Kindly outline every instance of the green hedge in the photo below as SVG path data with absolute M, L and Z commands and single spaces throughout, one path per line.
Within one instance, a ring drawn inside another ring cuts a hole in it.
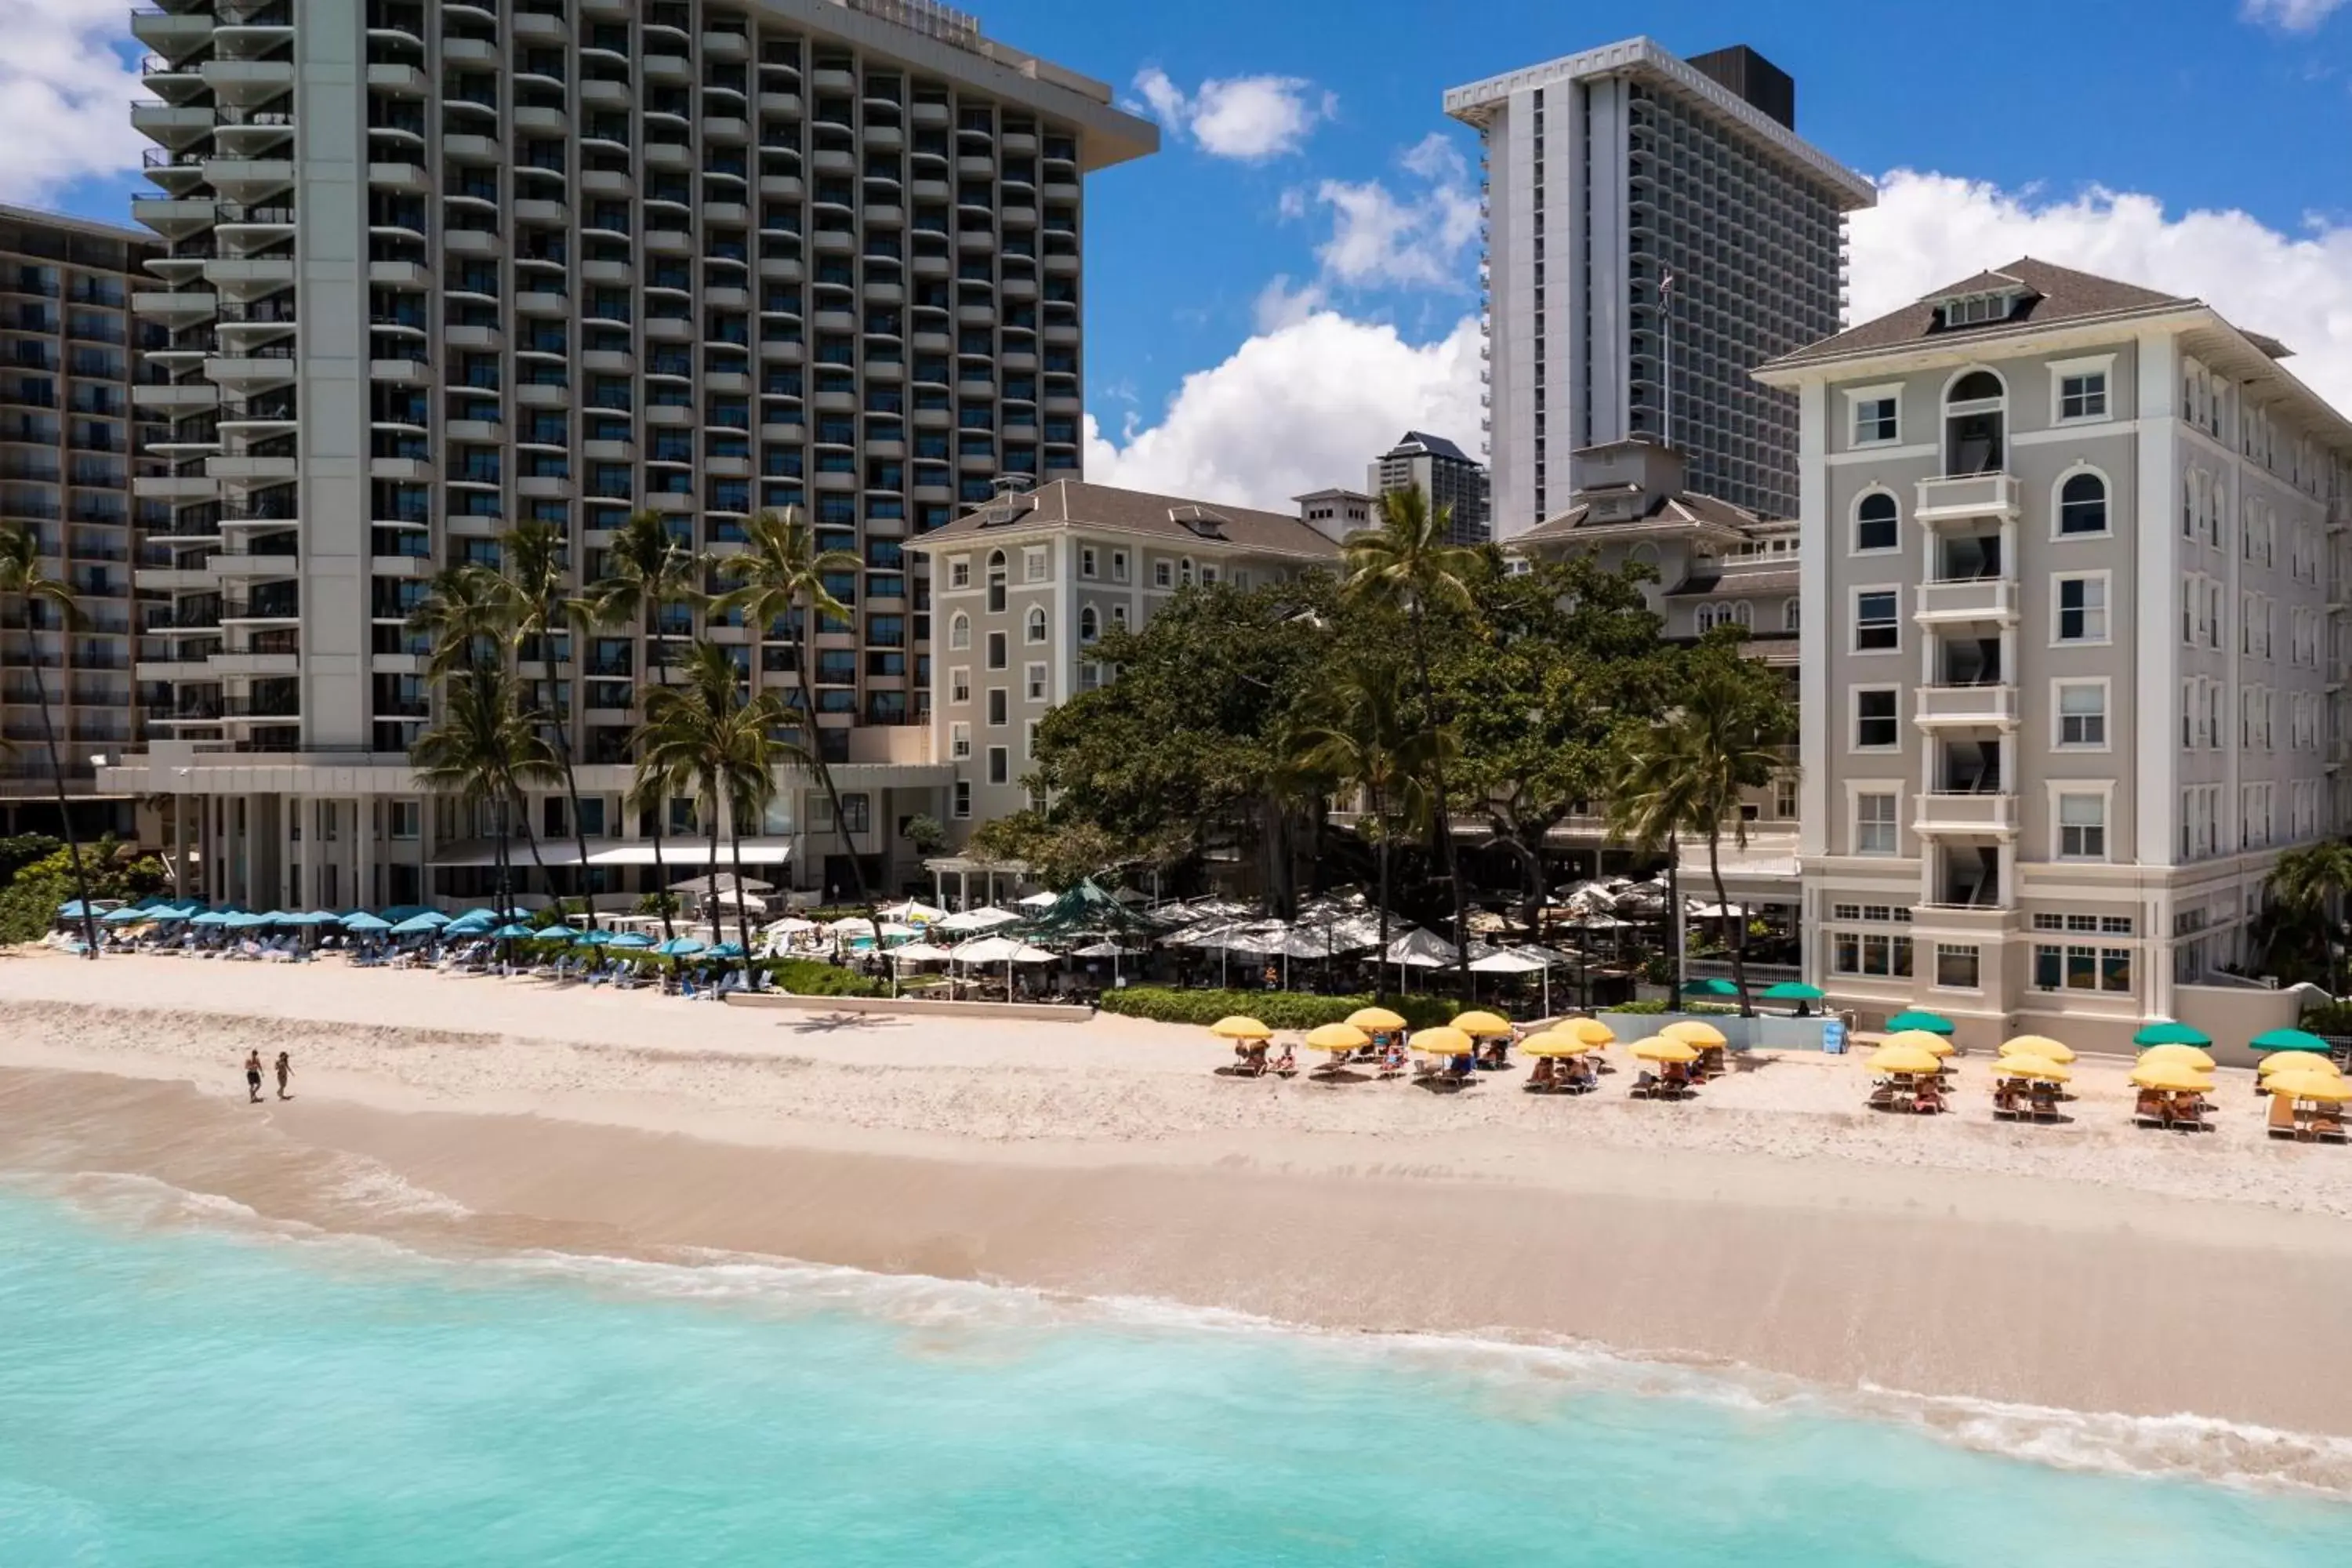
M 1202 990 L 1139 986 L 1105 992 L 1099 1005 L 1104 1011 L 1164 1022 L 1205 1026 L 1234 1014 L 1253 1016 L 1276 1029 L 1297 1030 L 1344 1020 L 1360 1008 L 1379 1005 L 1371 995 L 1341 996 L 1285 992 Z M 1450 998 L 1414 995 L 1391 997 L 1384 1005 L 1406 1018 L 1410 1026 L 1416 1029 L 1447 1023 L 1461 1008 Z
M 870 997 L 887 994 L 887 987 L 848 969 L 810 959 L 797 958 L 769 961 L 764 967 L 772 984 L 785 991 L 800 995 Z
M 2352 1002 L 2338 1002 L 2321 1005 L 2304 1012 L 2297 1026 L 2307 1032 L 2320 1036 L 2339 1037 L 2352 1035 Z

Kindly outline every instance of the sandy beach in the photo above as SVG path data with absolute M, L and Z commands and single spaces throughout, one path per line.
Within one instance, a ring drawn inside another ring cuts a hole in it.
M 658 1258 L 708 1249 L 1234 1310 L 1319 1327 L 1593 1342 L 1638 1357 L 1749 1366 L 1830 1385 L 2147 1417 L 2178 1415 L 2352 1437 L 2352 1379 L 2259 1352 L 2265 1325 L 2329 1322 L 2352 1297 L 2352 1149 L 2270 1143 L 2248 1074 L 2221 1073 L 2219 1131 L 2198 1138 L 2134 1130 L 2120 1062 L 2082 1063 L 2069 1125 L 2014 1127 L 1990 1120 L 1983 1062 L 1964 1063 L 1955 1116 L 1897 1119 L 1862 1109 L 1869 1076 L 1853 1058 L 1762 1056 L 1683 1105 L 1629 1101 L 1622 1073 L 1582 1100 L 1526 1095 L 1515 1072 L 1449 1096 L 1400 1083 L 1234 1080 L 1213 1075 L 1224 1049 L 1203 1033 L 1103 1016 L 1082 1026 L 796 1014 L 480 977 L 137 957 L 89 963 L 25 951 L 0 957 L 0 1170 L 131 1173 L 233 1199 L 267 1216 L 436 1247 L 533 1247 Z M 2183 1422 L 2172 1439 L 2215 1460 L 2352 1489 L 2351 1448 Z M 295 1100 L 247 1106 L 238 1064 L 249 1049 L 293 1053 Z

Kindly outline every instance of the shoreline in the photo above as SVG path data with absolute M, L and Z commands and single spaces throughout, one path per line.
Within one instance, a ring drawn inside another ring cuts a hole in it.
M 2203 1144 L 2151 1134 L 2137 1146 L 2200 1178 L 2235 1173 L 2228 1194 L 2202 1197 L 2057 1175 L 2036 1132 L 2078 1137 L 2089 1161 L 2134 1143 L 2100 1129 L 1916 1128 L 1859 1113 L 1555 1102 L 1492 1086 L 1447 1100 L 1391 1084 L 1322 1089 L 1212 1081 L 1197 1033 L 1149 1026 L 1041 1030 L 1035 1041 L 926 1029 L 781 1029 L 775 1016 L 546 993 L 369 973 L 261 974 L 222 1013 L 218 970 L 191 986 L 168 959 L 99 975 L 0 962 L 0 1170 L 125 1173 L 233 1199 L 268 1217 L 445 1249 L 536 1250 L 674 1261 L 716 1253 L 1013 1286 L 1075 1298 L 1147 1298 L 1319 1330 L 1601 1345 L 1640 1362 L 1753 1369 L 1824 1387 L 2155 1418 L 2177 1415 L 2352 1438 L 2352 1381 L 2263 1352 L 2267 1325 L 2328 1321 L 2352 1295 L 2352 1225 L 2336 1210 L 2352 1178 L 2344 1150 Z M 247 1043 L 294 1051 L 296 1100 L 248 1107 L 232 1071 Z M 1871 1159 L 1888 1133 L 1952 1133 L 1933 1162 Z M 1806 1065 L 1755 1074 L 1782 1097 L 1817 1089 Z M 968 1130 L 932 1123 L 941 1078 Z M 1127 1115 L 1193 1107 L 1148 1137 Z M 2010 1173 L 1956 1163 L 2024 1148 Z M 1786 1146 L 1743 1131 L 1777 1116 Z M 2352 1490 L 2352 1471 L 2315 1483 Z

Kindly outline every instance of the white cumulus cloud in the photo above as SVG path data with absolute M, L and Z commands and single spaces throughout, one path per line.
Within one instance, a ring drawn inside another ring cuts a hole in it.
M 1354 321 L 1328 310 L 1309 310 L 1245 342 L 1223 363 L 1187 376 L 1157 424 L 1145 428 L 1134 418 L 1114 437 L 1087 419 L 1085 471 L 1094 482 L 1286 511 L 1294 495 L 1332 485 L 1360 489 L 1368 462 L 1411 427 L 1427 428 L 1475 450 L 1482 445 L 1478 330 L 1474 317 L 1463 320 L 1443 340 L 1418 345 L 1407 342 L 1393 327 Z
M 2352 412 L 2352 227 L 2313 220 L 2295 234 L 2281 233 L 2242 211 L 2192 210 L 2171 215 L 2156 196 L 2092 188 L 2067 197 L 2003 190 L 1990 184 L 1932 173 L 1896 171 L 1882 179 L 1878 206 L 1854 216 L 1852 226 L 1853 321 L 1868 321 L 1950 282 L 2025 256 L 2207 301 L 2238 327 L 2278 337 L 2296 353 L 2285 367 L 2347 412 Z
M 1189 138 L 1212 155 L 1247 162 L 1259 162 L 1298 151 L 1316 126 L 1337 114 L 1337 94 L 1318 90 L 1310 80 L 1293 77 L 1265 75 L 1204 80 L 1195 92 L 1188 94 L 1158 67 L 1146 67 L 1133 80 L 1146 110 L 1172 135 Z
M 2290 32 L 2305 33 L 2316 30 L 2326 19 L 2346 4 L 2346 0 L 2242 0 L 2241 14 L 2247 20 Z
M 1353 288 L 1378 287 L 1466 290 L 1465 258 L 1478 237 L 1480 198 L 1461 153 L 1441 133 L 1433 132 L 1400 156 L 1401 164 L 1417 182 L 1400 195 L 1382 181 L 1322 181 L 1315 190 L 1315 201 L 1332 214 L 1332 232 L 1316 252 L 1326 279 Z
M 129 105 L 140 93 L 135 52 L 127 60 L 121 50 L 136 48 L 126 27 L 129 8 L 120 0 L 0 0 L 0 144 L 8 150 L 0 162 L 0 200 L 28 203 L 45 202 L 75 180 L 138 167 L 144 141 L 129 123 Z

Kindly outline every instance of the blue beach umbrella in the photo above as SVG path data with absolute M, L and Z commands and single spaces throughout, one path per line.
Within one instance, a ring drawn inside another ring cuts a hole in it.
M 650 937 L 639 932 L 623 932 L 610 937 L 609 945 L 615 949 L 642 951 L 655 948 L 655 943 Z
M 571 941 L 576 939 L 581 933 L 560 921 L 542 928 L 538 928 L 532 933 L 534 939 L 544 941 Z
M 425 934 L 437 931 L 449 922 L 446 917 L 429 911 L 407 918 L 388 927 L 392 934 L 407 935 Z
M 744 949 L 737 942 L 728 942 L 710 948 L 707 950 L 707 956 L 717 959 L 739 959 L 745 956 Z
M 81 901 L 78 900 L 67 901 L 60 905 L 57 912 L 57 918 L 63 920 L 76 920 L 81 918 L 84 912 Z
M 677 937 L 652 949 L 656 955 L 677 957 L 691 956 L 704 952 L 704 944 L 694 939 L 686 937 Z
M 237 917 L 226 911 L 204 911 L 192 917 L 189 923 L 195 926 L 216 927 L 226 927 Z
M 149 910 L 137 907 L 126 907 L 110 912 L 100 918 L 100 923 L 110 926 L 126 926 L 146 922 L 154 917 Z
M 573 939 L 575 945 L 596 947 L 611 945 L 615 939 L 614 933 L 600 928 L 577 933 Z
M 343 917 L 342 925 L 346 932 L 367 933 L 381 933 L 394 930 L 393 923 L 371 913 L 362 911 Z
M 493 940 L 525 940 L 532 938 L 536 934 L 530 927 L 510 922 L 488 933 Z

